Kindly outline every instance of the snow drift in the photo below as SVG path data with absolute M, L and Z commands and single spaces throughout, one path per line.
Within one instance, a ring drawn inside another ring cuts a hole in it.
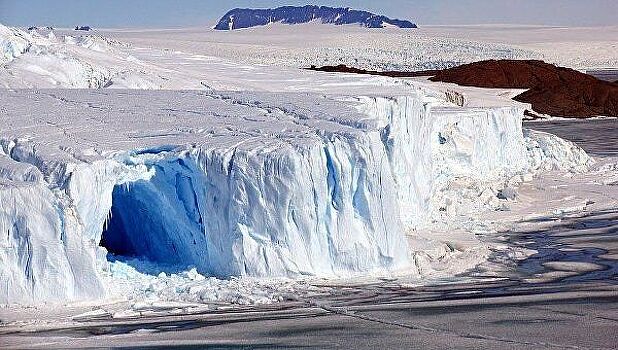
M 0 86 L 8 88 L 53 88 L 57 87 L 78 88 L 99 88 L 111 86 L 130 88 L 157 88 L 163 79 L 156 77 L 152 69 L 148 71 L 127 52 L 128 45 L 96 35 L 66 36 L 57 37 L 52 30 L 46 37 L 33 30 L 28 32 L 15 28 L 10 28 L 0 24 L 0 72 Z

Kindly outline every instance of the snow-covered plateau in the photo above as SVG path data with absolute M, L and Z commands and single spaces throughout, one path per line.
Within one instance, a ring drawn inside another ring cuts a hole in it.
M 468 26 L 425 26 L 412 30 L 404 30 L 395 28 L 370 30 L 352 25 L 341 26 L 313 24 L 291 25 L 272 24 L 267 26 L 224 32 L 201 28 L 164 29 L 158 30 L 101 30 L 102 35 L 142 47 L 162 47 L 175 51 L 189 52 L 229 59 L 248 64 L 260 64 L 293 67 L 303 67 L 345 64 L 350 67 L 372 70 L 393 70 L 410 71 L 447 68 L 467 63 L 490 59 L 538 59 L 561 66 L 582 70 L 594 68 L 609 68 L 618 66 L 618 26 L 581 28 L 567 27 L 490 25 Z
M 577 146 L 556 136 L 522 129 L 523 105 L 500 96 L 486 96 L 474 89 L 459 90 L 451 86 L 388 78 L 316 73 L 287 68 L 241 64 L 218 57 L 128 44 L 98 36 L 64 37 L 0 27 L 1 56 L 0 83 L 9 89 L 0 90 L 0 303 L 66 302 L 131 296 L 138 288 L 141 296 L 172 300 L 239 302 L 239 294 L 230 291 L 246 291 L 244 302 L 272 302 L 298 287 L 292 278 L 398 274 L 430 276 L 444 256 L 464 249 L 419 232 L 441 228 L 473 230 L 477 223 L 470 213 L 501 209 L 506 202 L 515 198 L 518 185 L 543 171 L 583 172 L 593 161 Z M 487 249 L 482 246 L 463 259 L 451 261 L 448 271 L 470 268 L 487 258 Z M 54 87 L 84 87 L 101 89 L 50 89 Z

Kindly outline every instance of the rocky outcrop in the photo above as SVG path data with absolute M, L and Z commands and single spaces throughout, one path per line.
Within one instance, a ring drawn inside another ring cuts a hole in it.
M 489 60 L 464 65 L 439 71 L 429 80 L 454 83 L 461 85 L 489 88 L 519 88 L 528 90 L 513 98 L 518 101 L 530 103 L 534 112 L 553 116 L 566 117 L 618 116 L 618 84 L 600 80 L 590 75 L 571 69 L 560 67 L 536 60 Z
M 408 77 L 431 76 L 437 74 L 439 70 L 408 71 L 377 71 L 361 69 L 347 66 L 343 64 L 333 66 L 327 66 L 317 67 L 314 65 L 306 69 L 316 71 L 331 72 L 350 73 L 359 74 L 376 75 L 394 77 Z
M 531 104 L 533 111 L 526 113 L 533 116 L 540 114 L 562 117 L 588 117 L 601 116 L 618 117 L 618 84 L 598 79 L 590 75 L 571 69 L 560 67 L 537 60 L 486 60 L 447 69 L 411 72 L 399 71 L 387 71 L 383 72 L 362 70 L 343 65 L 319 67 L 311 66 L 311 70 L 330 72 L 339 72 L 387 76 L 394 77 L 407 77 L 430 76 L 429 80 L 434 81 L 453 83 L 460 85 L 487 88 L 502 88 L 525 89 L 528 90 L 516 96 L 514 100 Z

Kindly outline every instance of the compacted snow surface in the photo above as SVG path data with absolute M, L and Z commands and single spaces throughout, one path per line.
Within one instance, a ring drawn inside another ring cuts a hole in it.
M 11 89 L 0 90 L 0 295 L 0 303 L 59 302 L 120 297 L 207 302 L 265 303 L 279 300 L 290 294 L 307 292 L 312 288 L 299 286 L 301 278 L 401 274 L 423 277 L 453 275 L 484 261 L 489 250 L 467 234 L 484 226 L 472 213 L 502 209 L 505 201 L 513 200 L 519 185 L 541 171 L 558 170 L 575 173 L 585 171 L 592 161 L 578 146 L 549 134 L 521 130 L 524 105 L 495 96 L 484 102 L 442 85 L 385 78 L 323 74 L 284 68 L 243 65 L 224 59 L 151 48 L 138 48 L 101 37 L 58 37 L 0 27 L 3 63 L 0 82 Z M 444 230 L 465 231 L 457 244 L 422 233 Z M 166 90 L 87 89 L 48 89 L 52 87 L 145 88 Z

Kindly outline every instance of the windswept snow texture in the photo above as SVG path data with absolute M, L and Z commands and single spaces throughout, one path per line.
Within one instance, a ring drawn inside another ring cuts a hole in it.
M 375 14 L 365 11 L 353 10 L 349 8 L 335 8 L 324 6 L 316 6 L 308 5 L 303 7 L 295 6 L 286 6 L 273 9 L 234 9 L 225 14 L 216 25 L 214 29 L 221 30 L 230 30 L 261 26 L 273 23 L 296 24 L 307 23 L 311 21 L 318 20 L 325 24 L 343 25 L 346 24 L 357 24 L 369 28 L 382 28 L 386 26 L 393 26 L 401 28 L 416 28 L 415 24 L 406 20 L 391 19 L 385 16 Z

